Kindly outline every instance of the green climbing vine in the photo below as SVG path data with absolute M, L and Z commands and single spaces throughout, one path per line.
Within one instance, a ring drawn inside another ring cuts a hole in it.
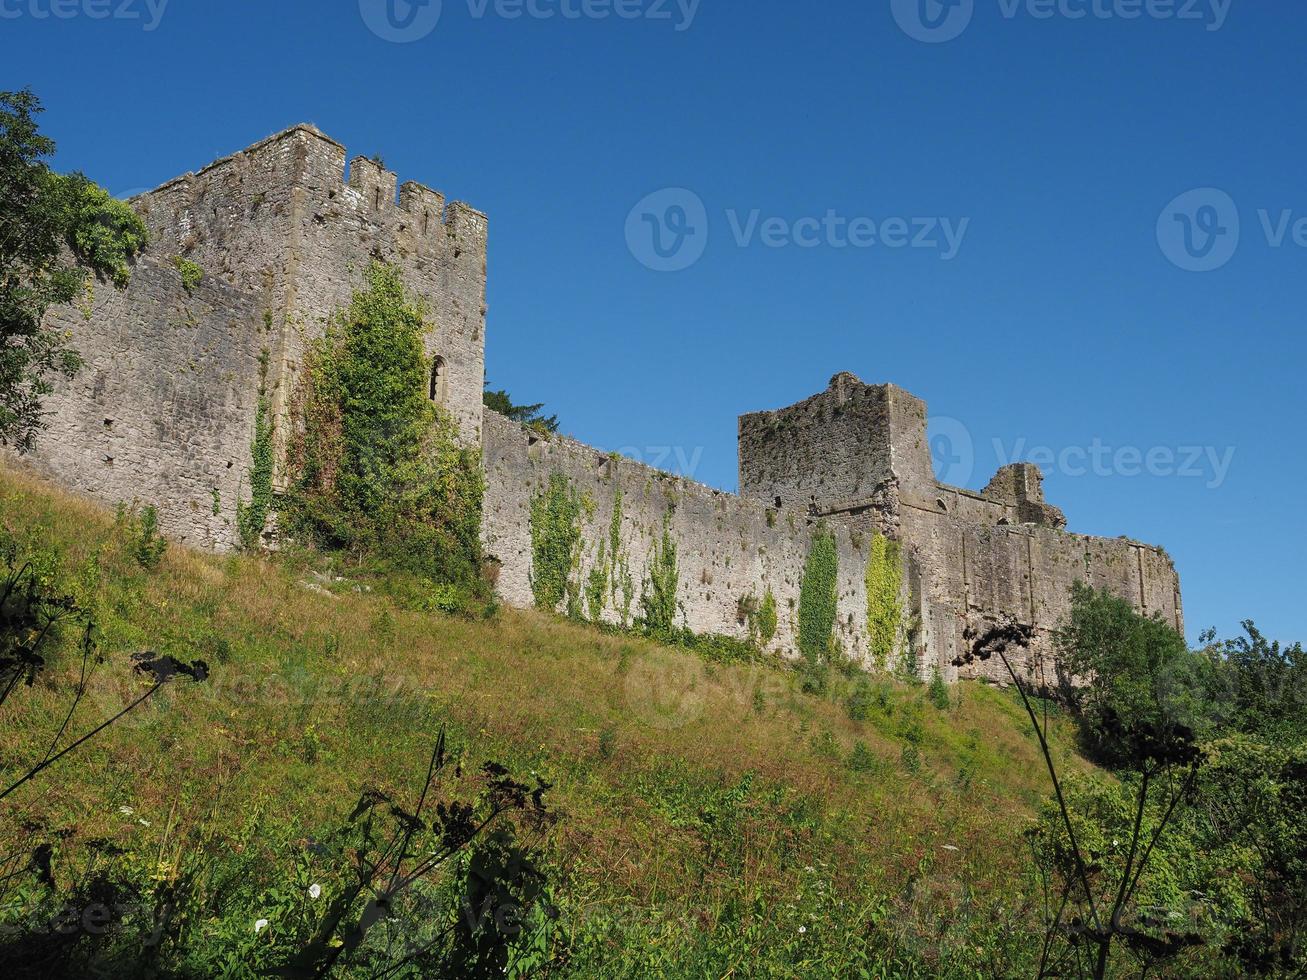
M 769 587 L 765 592 L 754 618 L 753 631 L 761 647 L 766 647 L 774 638 L 778 624 L 778 620 L 776 600 L 772 591 Z
M 653 634 L 669 634 L 674 630 L 678 606 L 677 593 L 679 582 L 679 572 L 676 543 L 671 534 L 671 510 L 664 517 L 660 540 L 655 541 L 641 600 L 644 629 Z
M 822 669 L 830 663 L 834 649 L 833 631 L 837 615 L 837 592 L 838 558 L 834 536 L 829 531 L 822 529 L 815 534 L 806 561 L 800 589 L 798 616 L 798 645 L 808 667 L 814 670 Z
M 578 570 L 583 543 L 580 522 L 584 507 L 581 496 L 567 477 L 560 473 L 553 473 L 543 490 L 532 499 L 530 510 L 530 530 L 532 546 L 532 562 L 530 581 L 536 606 L 542 610 L 556 611 L 566 598 L 569 615 L 574 612 L 576 588 L 573 584 Z
M 612 514 L 609 530 L 609 541 L 608 556 L 610 564 L 609 579 L 612 603 L 623 629 L 629 628 L 632 616 L 631 611 L 635 596 L 635 582 L 630 570 L 628 557 L 621 544 L 621 530 L 623 519 L 623 509 L 624 495 L 620 487 L 615 490 Z
M 901 548 L 898 542 L 887 539 L 883 534 L 877 532 L 871 537 L 866 574 L 868 649 L 882 670 L 892 662 L 902 622 L 903 612 L 900 596 L 903 578 Z
M 237 499 L 236 522 L 240 546 L 246 550 L 253 550 L 259 547 L 273 500 L 273 473 L 274 463 L 273 430 L 269 401 L 261 389 L 256 408 L 255 430 L 251 448 L 251 463 L 249 474 L 251 495 L 248 503 Z M 215 492 L 214 507 L 218 509 L 218 499 Z

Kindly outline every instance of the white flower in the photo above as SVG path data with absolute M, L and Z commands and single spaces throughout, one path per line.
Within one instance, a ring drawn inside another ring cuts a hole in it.
M 958 851 L 960 848 L 950 844 L 946 844 L 941 846 L 942 848 L 949 851 L 954 852 Z
M 134 811 L 132 807 L 125 805 L 119 807 L 118 812 L 121 814 L 129 816 L 134 814 Z
M 148 827 L 150 826 L 150 822 L 142 818 L 138 818 L 138 823 L 143 826 Z
M 806 926 L 800 926 L 797 931 L 801 934 L 805 934 L 807 930 L 806 931 Z
M 269 924 L 269 920 L 265 918 L 256 921 L 254 928 L 256 934 L 261 933 Z
M 321 886 L 317 883 L 311 884 L 308 889 L 308 893 L 310 898 L 315 900 L 319 898 L 321 894 Z

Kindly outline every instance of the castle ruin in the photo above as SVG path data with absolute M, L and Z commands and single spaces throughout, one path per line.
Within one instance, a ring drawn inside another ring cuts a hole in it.
M 794 656 L 800 585 L 814 535 L 833 533 L 838 556 L 838 639 L 846 655 L 868 663 L 866 572 L 870 536 L 877 531 L 900 543 L 913 670 L 954 680 L 967 629 L 1010 618 L 1035 628 L 1029 666 L 1045 661 L 1077 580 L 1108 590 L 1183 630 L 1178 576 L 1165 551 L 1136 541 L 1069 534 L 1061 511 L 1044 501 L 1039 470 L 1029 463 L 1004 466 L 981 492 L 942 485 L 933 475 L 924 402 L 892 384 L 866 385 L 850 373 L 836 374 L 825 391 L 789 408 L 744 415 L 739 419 L 739 494 L 730 494 L 508 420 L 483 407 L 487 219 L 483 213 L 414 182 L 397 187 L 397 176 L 362 156 L 347 164 L 345 147 L 303 124 L 133 199 L 152 236 L 126 291 L 98 287 L 88 307 L 52 312 L 53 326 L 68 331 L 86 366 L 48 400 L 51 416 L 32 460 L 56 481 L 111 505 L 135 499 L 156 505 L 165 534 L 194 546 L 222 552 L 236 547 L 235 506 L 247 484 L 256 411 L 262 400 L 282 434 L 306 346 L 360 285 L 370 260 L 392 263 L 430 310 L 430 393 L 455 420 L 461 439 L 482 449 L 487 482 L 482 531 L 486 552 L 499 560 L 498 593 L 510 606 L 532 605 L 530 503 L 554 474 L 564 474 L 593 505 L 585 516 L 581 572 L 593 566 L 616 526 L 620 547 L 638 583 L 665 529 L 678 544 L 682 624 L 695 632 L 747 636 L 742 601 L 773 593 L 780 616 L 770 650 Z M 197 264 L 205 274 L 201 282 L 184 285 L 173 257 Z M 997 675 L 998 664 L 962 667 L 962 676 Z M 619 622 L 616 597 L 608 595 L 601 617 Z

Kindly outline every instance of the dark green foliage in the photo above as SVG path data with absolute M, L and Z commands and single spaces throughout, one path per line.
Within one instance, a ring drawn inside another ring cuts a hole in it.
M 932 675 L 928 690 L 928 697 L 930 701 L 938 710 L 945 711 L 951 708 L 951 697 L 949 686 L 945 683 L 941 674 L 936 670 Z
M 38 99 L 29 91 L 0 93 L 0 444 L 29 450 L 42 423 L 42 401 L 51 392 L 51 375 L 72 376 L 82 362 L 63 334 L 45 325 L 45 314 L 51 306 L 73 302 L 87 289 L 91 273 L 107 278 L 120 288 L 128 283 L 131 260 L 144 249 L 149 235 L 137 213 L 80 174 L 57 175 L 44 162 L 55 152 L 54 142 L 39 133 L 36 118 L 42 110 Z M 65 261 L 62 249 L 68 248 L 78 265 Z
M 1212 743 L 1200 786 L 1195 818 L 1188 825 L 1200 851 L 1208 854 L 1202 886 L 1226 893 L 1217 905 L 1227 930 L 1226 951 L 1242 968 L 1240 972 L 1302 975 L 1307 968 L 1307 833 L 1307 744 L 1272 746 L 1241 736 Z
M 537 609 L 556 611 L 574 588 L 573 581 L 579 569 L 580 554 L 583 543 L 580 525 L 583 508 L 581 496 L 566 476 L 557 472 L 551 475 L 547 487 L 532 499 L 530 514 L 530 526 L 532 545 L 531 585 Z
M 858 678 L 846 702 L 846 707 L 849 718 L 854 721 L 864 722 L 870 717 L 875 698 L 875 692 L 869 679 L 864 676 Z
M 831 663 L 834 646 L 833 631 L 837 615 L 837 591 L 838 559 L 835 540 L 832 534 L 823 530 L 815 535 L 806 561 L 800 592 L 798 619 L 799 630 L 798 643 L 800 652 L 810 667 L 821 668 Z
M 1140 725 L 1196 724 L 1201 708 L 1195 675 L 1196 659 L 1191 657 L 1183 637 L 1161 619 L 1141 616 L 1127 600 L 1076 582 L 1072 592 L 1072 610 L 1069 621 L 1057 632 L 1060 671 L 1092 681 L 1086 686 L 1064 686 L 1064 694 L 1083 719 L 1087 745 L 1105 761 L 1121 765 L 1130 757 L 1130 747 L 1123 744 L 1106 723 L 1113 717 L 1121 723 L 1116 730 L 1129 731 Z
M 506 390 L 486 390 L 483 394 L 483 404 L 488 408 L 508 418 L 545 434 L 557 433 L 559 422 L 557 415 L 546 416 L 542 415 L 543 403 L 527 405 L 516 405 Z
M 1204 636 L 1208 646 L 1201 652 L 1199 671 L 1213 723 L 1218 731 L 1251 734 L 1268 741 L 1280 743 L 1307 741 L 1307 654 L 1300 643 L 1283 646 L 1264 637 L 1251 620 L 1243 623 L 1246 635 L 1217 643 L 1210 632 Z
M 484 608 L 490 592 L 483 572 L 479 533 L 484 485 L 479 452 L 460 444 L 452 420 L 427 397 L 428 369 L 422 338 L 429 329 L 422 306 L 407 295 L 397 268 L 374 263 L 366 272 L 367 284 L 308 353 L 302 384 L 291 406 L 295 423 L 287 453 L 291 486 L 284 507 L 288 531 L 324 549 L 335 550 L 458 589 L 466 598 L 467 611 Z

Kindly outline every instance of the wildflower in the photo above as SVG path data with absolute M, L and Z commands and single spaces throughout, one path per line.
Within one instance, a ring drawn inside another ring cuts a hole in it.
M 125 805 L 119 807 L 118 812 L 121 814 L 129 816 L 134 814 L 134 811 L 132 807 Z
M 321 886 L 316 883 L 309 885 L 308 891 L 309 897 L 315 900 L 319 898 L 321 894 Z
M 261 933 L 269 924 L 269 919 L 263 918 L 256 921 L 254 928 L 256 934 Z
M 798 929 L 799 934 L 805 934 L 807 930 L 806 931 L 806 926 L 800 926 Z
M 152 824 L 148 821 L 143 818 L 138 818 L 138 823 L 143 826 L 148 827 Z

